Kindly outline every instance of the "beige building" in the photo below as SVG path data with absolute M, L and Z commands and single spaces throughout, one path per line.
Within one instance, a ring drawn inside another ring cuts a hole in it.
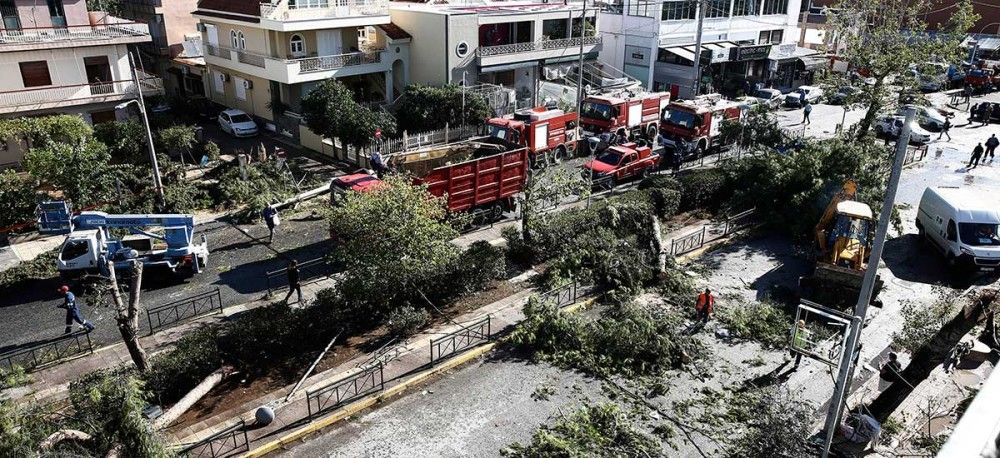
M 208 69 L 207 97 L 224 106 L 243 110 L 262 121 L 265 127 L 300 141 L 304 145 L 317 150 L 323 149 L 319 139 L 301 125 L 299 109 L 301 98 L 325 79 L 335 78 L 354 90 L 361 102 L 386 103 L 395 99 L 409 83 L 410 35 L 390 22 L 388 3 L 383 0 L 277 0 L 273 3 L 261 3 L 256 0 L 201 0 L 195 13 L 200 23 L 205 59 Z
M 163 79 L 167 95 L 178 97 L 185 100 L 204 96 L 208 80 L 203 76 L 207 71 L 201 52 L 201 38 L 198 32 L 198 19 L 192 14 L 197 8 L 197 0 L 120 0 L 119 7 L 120 16 L 148 24 L 152 40 L 139 47 L 145 68 Z
M 468 0 L 442 4 L 393 2 L 390 11 L 392 21 L 413 36 L 411 55 L 413 81 L 430 85 L 487 83 L 516 89 L 516 97 L 524 103 L 537 103 L 539 82 L 551 79 L 560 79 L 573 71 L 582 51 L 587 61 L 595 60 L 603 39 L 596 34 L 597 8 L 584 9 L 581 2 L 526 2 L 522 1 L 488 2 Z
M 90 122 L 100 122 L 117 119 L 116 105 L 137 95 L 133 81 L 128 56 L 128 45 L 150 41 L 148 26 L 97 12 L 88 12 L 85 0 L 0 0 L 3 27 L 0 31 L 0 66 L 8 70 L 0 74 L 0 115 L 8 117 L 49 113 L 79 113 Z M 140 72 L 140 85 L 146 94 L 163 93 L 161 80 Z M 0 151 L 0 164 L 20 161 L 20 153 Z

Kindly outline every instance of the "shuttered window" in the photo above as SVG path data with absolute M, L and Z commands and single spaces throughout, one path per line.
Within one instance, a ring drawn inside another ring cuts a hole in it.
M 50 86 L 52 83 L 47 63 L 46 61 L 32 61 L 30 62 L 23 62 L 19 63 L 22 78 L 24 87 Z

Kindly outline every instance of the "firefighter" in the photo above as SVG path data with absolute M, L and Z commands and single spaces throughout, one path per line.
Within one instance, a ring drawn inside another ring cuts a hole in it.
M 714 313 L 715 297 L 707 287 L 702 294 L 701 292 L 697 298 L 696 306 L 695 307 L 697 315 L 697 320 L 707 323 L 710 318 Z

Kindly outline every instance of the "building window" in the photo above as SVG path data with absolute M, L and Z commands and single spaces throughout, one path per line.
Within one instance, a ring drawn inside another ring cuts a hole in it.
M 305 55 L 304 41 L 302 36 L 298 34 L 293 34 L 290 38 L 290 51 L 293 56 L 300 57 Z
M 44 86 L 51 86 L 52 82 L 46 61 L 31 61 L 29 62 L 20 62 L 19 65 L 23 84 L 25 88 Z
M 671 1 L 663 3 L 661 15 L 661 20 L 665 21 L 676 20 L 683 20 L 696 19 L 697 15 L 697 3 L 690 1 Z
M 656 3 L 643 0 L 636 0 L 634 1 L 630 1 L 626 6 L 626 14 L 630 16 L 647 17 L 654 17 Z
M 241 49 L 245 50 L 246 46 L 245 37 L 242 31 L 241 30 L 238 34 L 239 44 L 239 49 Z
M 763 8 L 762 15 L 782 15 L 787 14 L 788 10 L 788 0 L 763 0 Z
M 729 8 L 730 4 L 729 0 L 710 0 L 705 3 L 707 6 L 705 17 L 710 18 L 726 17 L 730 16 Z
M 231 30 L 231 47 L 235 49 L 239 48 L 238 47 L 238 40 L 237 33 L 235 30 Z
M 782 28 L 777 30 L 761 31 L 759 35 L 758 44 L 778 44 L 782 43 L 783 36 L 783 32 Z
M 753 16 L 757 15 L 756 7 L 760 4 L 755 0 L 734 0 L 732 16 Z

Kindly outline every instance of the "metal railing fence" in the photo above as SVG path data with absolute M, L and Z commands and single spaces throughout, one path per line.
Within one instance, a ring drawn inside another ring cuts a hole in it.
M 214 290 L 201 293 L 158 306 L 146 309 L 149 328 L 150 336 L 160 330 L 208 313 L 221 313 L 223 309 L 220 288 L 215 288 Z

